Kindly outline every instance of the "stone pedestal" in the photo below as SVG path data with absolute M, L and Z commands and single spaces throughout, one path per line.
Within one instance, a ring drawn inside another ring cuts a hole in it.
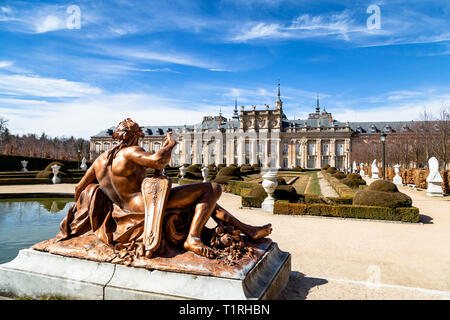
M 443 190 L 440 182 L 428 182 L 428 186 L 426 195 L 428 196 L 439 197 L 443 197 Z
M 20 250 L 18 256 L 10 262 L 0 265 L 0 294 L 8 296 L 37 298 L 37 297 L 53 295 L 71 299 L 100 300 L 177 299 L 230 299 L 234 300 L 273 299 L 282 291 L 289 278 L 291 270 L 291 257 L 289 253 L 280 251 L 276 243 L 272 243 L 256 263 L 245 265 L 237 272 L 218 276 L 205 274 L 202 265 L 198 265 L 189 272 L 177 272 L 162 270 L 141 268 L 64 256 L 38 251 L 31 248 Z

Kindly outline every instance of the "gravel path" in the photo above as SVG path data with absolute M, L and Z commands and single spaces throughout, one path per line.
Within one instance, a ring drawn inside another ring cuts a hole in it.
M 317 173 L 318 181 L 320 186 L 321 192 L 323 197 L 339 197 L 339 195 L 337 193 L 325 178 L 322 173 L 323 172 L 318 171 Z

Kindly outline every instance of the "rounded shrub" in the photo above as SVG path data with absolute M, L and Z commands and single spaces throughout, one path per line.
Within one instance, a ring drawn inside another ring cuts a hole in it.
M 337 172 L 338 170 L 334 167 L 330 167 L 324 171 L 326 171 L 326 173 L 333 174 Z
M 240 177 L 240 170 L 238 167 L 229 165 L 231 166 L 229 166 L 225 167 L 220 170 L 217 174 L 217 176 L 231 176 Z
M 406 207 L 412 207 L 412 199 L 407 195 L 398 191 L 396 185 L 389 181 L 385 180 L 377 180 L 372 183 L 368 188 L 360 190 L 356 193 L 352 203 L 355 205 L 359 205 L 376 206 L 393 208 Z
M 362 179 L 351 179 L 347 177 L 343 179 L 342 178 L 341 182 L 349 187 L 353 189 L 355 189 L 359 188 L 360 185 L 366 185 L 366 181 Z
M 327 164 L 325 165 L 320 169 L 325 170 L 326 170 L 330 168 L 330 166 L 331 165 Z
M 343 172 L 339 171 L 337 172 L 333 175 L 335 178 L 340 180 L 346 178 L 346 176 Z
M 386 180 L 376 180 L 369 185 L 368 190 L 376 191 L 391 192 L 399 192 L 398 188 L 397 187 L 393 182 Z
M 277 181 L 279 186 L 283 185 L 287 185 L 287 184 L 284 178 L 280 177 L 277 177 Z
M 359 175 L 361 174 L 355 173 L 349 173 L 346 177 L 346 178 L 351 179 L 361 179 L 363 178 Z
M 240 172 L 243 174 L 249 174 L 253 173 L 254 170 L 252 166 L 248 164 L 245 165 L 244 165 L 240 168 Z

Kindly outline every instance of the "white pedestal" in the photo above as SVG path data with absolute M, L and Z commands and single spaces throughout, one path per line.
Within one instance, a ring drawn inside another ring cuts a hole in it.
M 261 207 L 264 212 L 268 212 L 273 213 L 274 209 L 275 198 L 268 196 L 264 201 L 261 206 Z
M 71 299 L 104 300 L 185 299 L 225 299 L 240 300 L 275 299 L 284 288 L 288 281 L 291 270 L 291 255 L 278 249 L 277 243 L 272 243 L 264 255 L 237 278 L 220 277 L 199 275 L 188 273 L 146 269 L 57 255 L 32 249 L 26 249 L 20 250 L 18 256 L 10 262 L 0 265 L 0 294 L 7 296 L 38 298 L 44 296 L 58 296 Z
M 379 179 L 379 177 L 378 172 L 374 172 L 373 174 L 372 172 L 372 179 Z
M 443 190 L 440 182 L 428 182 L 427 195 L 428 196 L 439 197 L 443 197 Z

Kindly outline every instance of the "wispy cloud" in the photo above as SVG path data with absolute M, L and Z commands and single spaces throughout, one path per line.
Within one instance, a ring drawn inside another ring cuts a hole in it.
M 71 81 L 64 79 L 59 79 L 47 78 L 36 76 L 0 74 L 0 94 L 5 95 L 20 96 L 22 95 L 38 97 L 79 97 L 91 94 L 98 94 L 102 91 L 100 89 L 81 82 Z

